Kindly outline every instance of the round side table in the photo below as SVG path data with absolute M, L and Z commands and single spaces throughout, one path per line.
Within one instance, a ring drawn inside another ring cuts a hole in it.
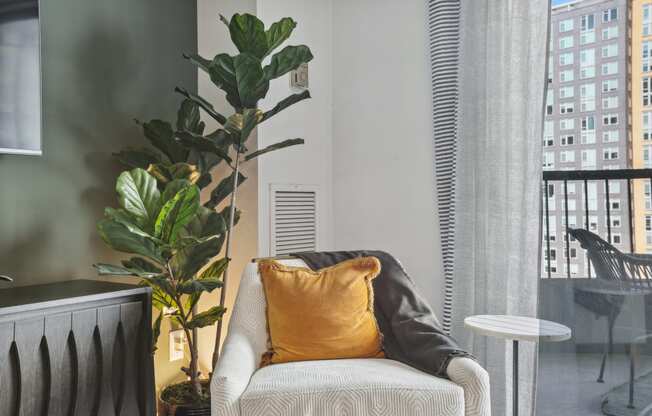
M 502 315 L 477 315 L 465 318 L 464 323 L 466 327 L 481 335 L 512 340 L 513 350 L 513 415 L 518 416 L 518 361 L 519 341 L 544 342 L 558 342 L 567 340 L 571 338 L 571 329 L 558 323 L 529 317 Z

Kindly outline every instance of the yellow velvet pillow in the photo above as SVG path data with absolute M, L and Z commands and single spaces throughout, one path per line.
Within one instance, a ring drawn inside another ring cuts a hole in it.
M 259 262 L 259 269 L 267 301 L 267 314 L 269 335 L 268 350 L 263 356 L 261 366 L 278 363 L 309 360 L 353 358 L 383 358 L 382 339 L 373 311 L 373 294 L 372 281 L 380 271 L 380 261 L 373 256 L 349 260 L 315 272 L 306 268 L 286 266 L 271 260 Z

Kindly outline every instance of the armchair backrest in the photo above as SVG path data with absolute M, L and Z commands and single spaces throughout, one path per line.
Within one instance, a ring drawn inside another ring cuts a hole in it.
M 585 229 L 570 229 L 568 233 L 580 242 L 582 248 L 586 250 L 589 259 L 594 268 L 596 277 L 600 279 L 615 281 L 623 281 L 637 278 L 636 271 L 632 266 L 625 255 L 612 245 L 595 234 Z

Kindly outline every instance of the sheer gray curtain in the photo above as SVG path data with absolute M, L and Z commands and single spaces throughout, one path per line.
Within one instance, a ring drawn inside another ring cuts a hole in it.
M 477 314 L 505 314 L 535 316 L 537 311 L 537 287 L 540 270 L 540 220 L 543 112 L 545 96 L 549 11 L 549 0 L 462 0 L 460 18 L 459 97 L 456 173 L 453 315 L 453 333 L 463 345 L 469 346 L 491 374 L 493 409 L 495 415 L 511 414 L 511 346 L 504 341 L 475 336 L 463 327 L 463 318 Z M 520 414 L 531 414 L 536 376 L 536 346 L 523 343 L 521 349 Z

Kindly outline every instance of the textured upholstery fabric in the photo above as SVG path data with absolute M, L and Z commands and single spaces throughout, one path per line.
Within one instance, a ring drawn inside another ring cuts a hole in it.
M 320 394 L 321 407 L 303 410 L 299 413 L 279 413 L 275 414 L 322 416 L 347 413 L 324 408 L 330 403 L 346 403 L 353 409 L 349 415 L 354 416 L 388 415 L 471 416 L 490 416 L 488 375 L 485 370 L 472 360 L 465 358 L 453 358 L 447 368 L 451 381 L 431 376 L 394 361 L 367 359 L 361 364 L 368 366 L 373 362 L 380 362 L 372 369 L 351 371 L 352 367 L 347 362 L 364 360 L 339 360 L 281 364 L 267 367 L 257 370 L 260 356 L 266 349 L 265 297 L 256 264 L 252 263 L 245 268 L 221 356 L 213 377 L 211 386 L 212 416 L 253 416 L 258 415 L 273 416 L 271 406 L 276 402 L 273 395 L 294 390 L 306 393 L 306 389 L 313 388 L 313 395 Z M 323 389 L 315 390 L 313 386 L 332 386 L 338 376 L 341 381 L 348 377 L 350 387 L 356 383 L 366 386 L 354 393 L 342 391 Z M 384 399 L 388 389 L 394 389 L 390 396 L 394 398 L 414 397 L 412 410 L 408 412 L 405 408 L 394 411 L 391 404 Z M 430 399 L 435 396 L 450 400 L 450 409 L 445 405 L 430 406 Z M 263 394 L 268 394 L 270 406 L 257 413 L 257 406 L 264 406 Z M 287 265 L 305 267 L 305 263 L 299 260 L 291 260 L 282 262 Z M 282 378 L 294 370 L 294 380 L 287 379 L 287 384 L 281 386 Z M 391 369 L 395 380 L 387 380 L 382 369 Z M 411 383 L 418 383 L 418 388 L 404 389 Z M 369 384 L 358 377 L 369 377 Z M 376 413 L 382 406 L 386 406 L 383 413 Z M 402 389 L 391 383 L 403 383 Z M 418 403 L 426 403 L 423 408 L 418 408 Z M 312 369 L 304 367 L 312 363 Z M 298 402 L 308 400 L 297 398 Z M 269 379 L 275 375 L 280 378 Z M 460 406 L 460 402 L 469 404 Z
M 262 261 L 259 266 L 267 303 L 267 319 L 269 335 L 269 350 L 262 360 L 261 365 L 300 361 L 351 358 L 382 358 L 382 339 L 374 313 L 374 305 L 372 281 L 378 274 L 381 266 L 379 260 L 373 257 L 366 257 L 349 260 L 317 271 L 306 268 L 289 267 L 272 260 Z
M 248 387 L 241 399 L 242 414 L 250 416 L 307 416 L 311 415 L 328 416 L 348 415 L 352 416 L 419 415 L 464 416 L 464 395 L 461 387 L 448 380 L 434 377 L 399 362 L 387 359 L 346 359 L 326 361 L 310 361 L 280 364 L 262 368 L 254 374 Z

